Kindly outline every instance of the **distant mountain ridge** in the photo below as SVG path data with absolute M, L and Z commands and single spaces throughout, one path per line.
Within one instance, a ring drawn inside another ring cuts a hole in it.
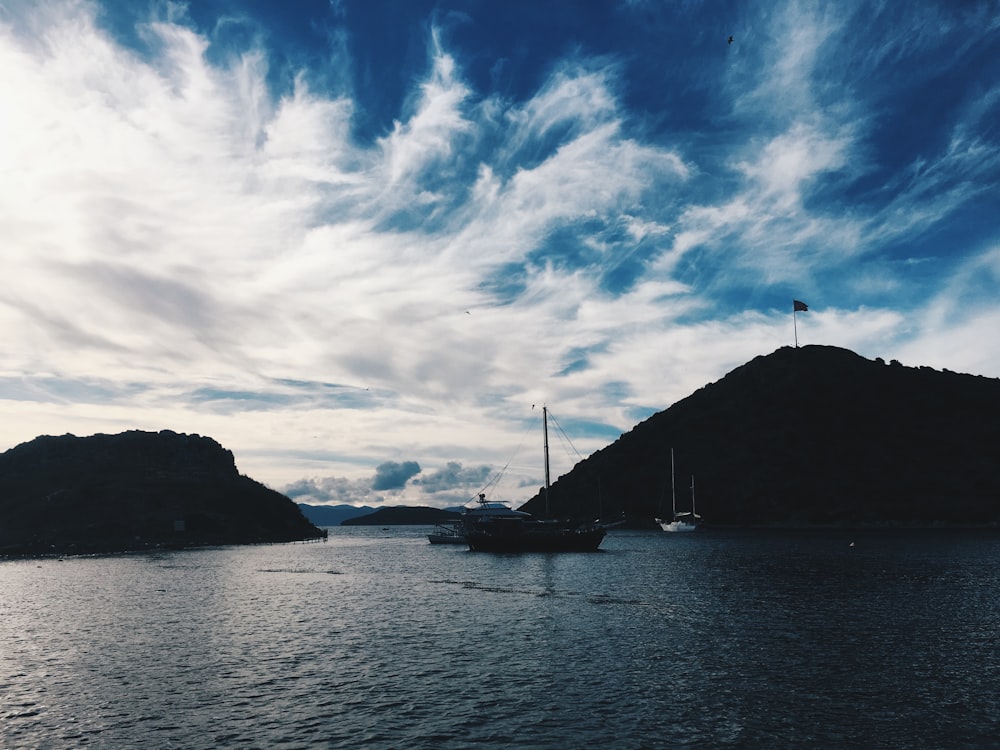
M 300 503 L 299 507 L 307 518 L 317 526 L 360 525 L 431 525 L 452 520 L 460 516 L 460 510 L 456 508 L 439 509 L 420 506 L 385 506 L 381 507 L 340 505 L 333 506 L 313 505 Z
M 452 510 L 441 509 L 422 506 L 390 506 L 380 508 L 369 514 L 360 515 L 344 520 L 341 525 L 348 526 L 379 525 L 431 525 L 453 521 L 460 517 L 460 513 Z
M 670 448 L 674 448 L 678 506 L 689 508 L 691 477 L 695 478 L 696 506 L 708 524 L 726 525 L 902 524 L 928 526 L 939 524 L 1000 524 L 1000 380 L 866 359 L 840 347 L 808 346 L 800 348 L 787 347 L 757 358 L 639 424 L 610 445 L 590 456 L 552 484 L 548 501 L 554 514 L 648 517 L 670 510 Z M 539 493 L 522 508 L 540 514 L 545 502 Z
M 375 512 L 377 508 L 369 506 L 355 506 L 343 504 L 337 505 L 315 505 L 303 503 L 297 503 L 298 507 L 306 518 L 317 526 L 339 526 L 346 520 Z
M 308 521 L 290 499 L 239 473 L 232 453 L 210 438 L 164 431 L 158 432 L 131 431 L 115 435 L 72 436 L 42 436 L 0 454 L 0 555 L 87 552 L 115 552 L 165 546 L 173 547 L 294 541 L 319 538 L 326 534 Z

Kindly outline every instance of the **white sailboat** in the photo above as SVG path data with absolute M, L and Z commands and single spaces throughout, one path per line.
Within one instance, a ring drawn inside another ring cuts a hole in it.
M 657 518 L 655 519 L 664 532 L 682 532 L 695 530 L 700 519 L 695 509 L 694 476 L 691 477 L 691 511 L 677 512 L 674 473 L 674 452 L 671 448 L 671 480 L 672 502 L 672 520 Z

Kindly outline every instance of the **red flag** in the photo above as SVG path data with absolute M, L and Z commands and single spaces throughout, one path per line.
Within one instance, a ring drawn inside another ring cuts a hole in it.
M 808 311 L 808 305 L 801 301 L 793 299 L 793 311 L 797 312 L 802 311 Z

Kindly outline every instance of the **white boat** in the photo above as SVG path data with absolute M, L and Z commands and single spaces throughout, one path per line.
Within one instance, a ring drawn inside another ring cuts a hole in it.
M 695 511 L 694 475 L 691 479 L 691 511 L 677 512 L 676 495 L 674 479 L 674 452 L 671 448 L 671 480 L 672 502 L 672 516 L 670 520 L 658 518 L 655 519 L 664 532 L 683 532 L 695 530 L 701 518 Z

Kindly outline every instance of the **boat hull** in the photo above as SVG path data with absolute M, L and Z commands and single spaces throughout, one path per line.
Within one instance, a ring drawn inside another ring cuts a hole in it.
M 696 530 L 697 526 L 693 523 L 682 521 L 668 521 L 657 519 L 657 521 L 663 531 L 668 532 L 688 532 Z
M 583 526 L 551 524 L 543 522 L 523 524 L 490 524 L 487 528 L 475 527 L 466 531 L 466 540 L 470 550 L 490 552 L 590 552 L 597 551 L 606 534 L 604 527 L 589 525 Z
M 428 539 L 431 544 L 440 544 L 463 545 L 467 543 L 465 536 L 461 534 L 453 533 L 428 533 Z
M 441 544 L 462 545 L 466 544 L 466 541 L 463 524 L 459 522 L 450 525 L 438 524 L 428 535 L 428 539 L 431 544 Z

